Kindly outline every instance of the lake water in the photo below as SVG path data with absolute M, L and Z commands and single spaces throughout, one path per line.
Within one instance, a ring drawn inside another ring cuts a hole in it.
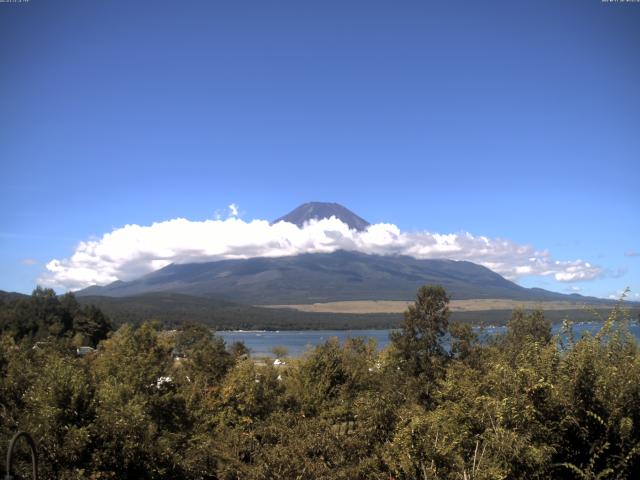
M 223 338 L 227 344 L 237 341 L 244 342 L 254 356 L 271 355 L 272 347 L 281 346 L 287 348 L 290 356 L 299 356 L 309 348 L 320 344 L 333 337 L 337 337 L 341 342 L 349 338 L 357 337 L 372 338 L 376 340 L 379 348 L 384 348 L 389 342 L 389 333 L 393 330 L 296 330 L 292 331 L 221 331 L 216 334 Z M 574 323 L 573 329 L 577 339 L 584 333 L 590 333 L 597 332 L 602 324 L 597 322 Z M 484 329 L 484 335 L 494 335 L 506 332 L 506 327 L 489 327 Z M 640 325 L 635 323 L 630 326 L 630 330 L 640 342 Z M 561 325 L 555 325 L 551 328 L 554 334 L 560 329 Z

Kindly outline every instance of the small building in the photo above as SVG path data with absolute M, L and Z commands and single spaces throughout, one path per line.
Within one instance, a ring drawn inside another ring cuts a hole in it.
M 77 356 L 84 356 L 89 354 L 95 352 L 95 349 L 89 346 L 81 346 L 76 349 L 76 352 Z

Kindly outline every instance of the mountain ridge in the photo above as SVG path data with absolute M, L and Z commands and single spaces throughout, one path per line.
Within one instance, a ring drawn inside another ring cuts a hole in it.
M 102 287 L 95 286 L 76 292 L 78 296 L 92 295 L 122 297 L 157 292 L 182 294 L 255 305 L 315 303 L 350 300 L 413 300 L 417 288 L 425 284 L 441 284 L 453 299 L 499 298 L 530 301 L 577 300 L 593 303 L 607 302 L 601 299 L 557 293 L 537 288 L 531 289 L 519 286 L 487 268 L 470 262 L 441 259 L 421 259 L 400 255 L 389 256 L 375 255 L 352 251 L 339 250 L 331 253 L 313 253 L 283 257 L 261 257 L 186 264 L 173 264 L 129 282 L 118 281 Z

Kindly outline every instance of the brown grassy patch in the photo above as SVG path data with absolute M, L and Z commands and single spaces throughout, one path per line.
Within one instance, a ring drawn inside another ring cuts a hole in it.
M 365 301 L 356 300 L 352 301 L 342 301 L 322 303 L 285 305 L 259 305 L 268 308 L 288 308 L 305 312 L 365 314 L 384 313 L 402 313 L 412 301 L 379 300 L 375 301 L 363 300 Z M 588 305 L 583 303 L 571 302 L 541 302 L 498 299 L 470 299 L 466 300 L 452 300 L 449 308 L 454 312 L 500 310 L 512 310 L 518 308 L 531 309 L 556 310 L 579 309 Z

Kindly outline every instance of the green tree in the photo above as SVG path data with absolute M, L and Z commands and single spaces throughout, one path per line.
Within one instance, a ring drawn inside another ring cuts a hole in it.
M 121 327 L 111 338 L 104 342 L 100 354 L 91 360 L 91 370 L 96 387 L 96 418 L 94 424 L 94 439 L 100 447 L 94 451 L 92 460 L 95 470 L 124 479 L 153 478 L 180 478 L 182 474 L 181 464 L 176 458 L 176 453 L 184 450 L 191 427 L 191 417 L 172 377 L 173 361 L 171 355 L 172 346 L 151 324 L 147 323 L 137 329 L 127 326 Z
M 111 323 L 101 310 L 92 305 L 82 307 L 71 292 L 58 298 L 53 290 L 37 287 L 30 297 L 0 303 L 0 331 L 12 335 L 14 339 L 19 340 L 25 338 L 31 341 L 46 341 L 58 338 L 74 338 L 75 346 L 86 345 L 95 346 L 101 340 L 106 338 L 111 329 Z
M 443 339 L 447 333 L 449 314 L 449 299 L 442 286 L 430 286 L 422 286 L 418 291 L 415 303 L 409 306 L 404 315 L 404 321 L 399 332 L 394 332 L 390 335 L 396 364 L 400 370 L 417 381 L 411 382 L 410 388 L 416 392 L 421 402 L 428 402 L 434 382 L 443 376 L 446 362 L 447 354 L 443 346 Z
M 228 350 L 231 355 L 236 361 L 242 358 L 249 356 L 250 352 L 248 347 L 241 341 L 234 341 L 229 347 L 228 345 Z
M 72 356 L 64 356 L 54 349 L 37 351 L 35 361 L 30 367 L 37 369 L 37 373 L 30 387 L 25 393 L 27 403 L 21 419 L 21 428 L 30 432 L 37 440 L 40 454 L 41 478 L 63 478 L 65 474 L 71 471 L 80 472 L 91 468 L 92 432 L 92 424 L 95 419 L 93 385 L 90 381 L 84 363 L 76 361 Z
M 93 305 L 88 305 L 77 311 L 73 319 L 73 333 L 82 337 L 84 341 L 84 345 L 95 346 L 102 340 L 107 338 L 108 333 L 112 330 L 110 321 L 99 308 Z
M 289 352 L 287 348 L 283 346 L 279 345 L 276 345 L 278 346 L 274 346 L 271 350 L 271 353 L 277 358 L 284 358 L 288 356 Z
M 175 348 L 181 352 L 185 353 L 199 344 L 205 343 L 210 340 L 213 336 L 211 329 L 203 325 L 191 322 L 185 322 L 180 328 L 175 339 Z
M 521 309 L 516 309 L 513 312 L 510 320 L 507 325 L 507 341 L 517 347 L 528 341 L 539 342 L 545 344 L 549 343 L 552 337 L 551 330 L 551 322 L 545 318 L 543 311 L 539 309 L 528 313 Z
M 473 330 L 471 325 L 464 323 L 453 323 L 449 325 L 449 331 L 451 338 L 451 356 L 459 360 L 467 362 L 471 364 L 477 364 L 477 356 L 480 344 L 479 343 L 478 336 Z
M 224 425 L 246 427 L 261 419 L 265 418 L 278 407 L 283 388 L 278 379 L 278 373 L 272 365 L 257 366 L 253 360 L 245 359 L 237 363 L 225 378 L 221 390 L 221 412 Z

